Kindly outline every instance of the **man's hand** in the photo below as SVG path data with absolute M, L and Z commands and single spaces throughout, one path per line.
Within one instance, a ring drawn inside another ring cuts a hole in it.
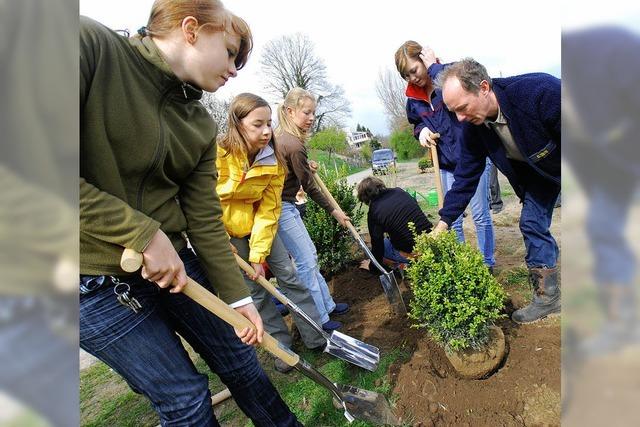
M 440 220 L 436 226 L 429 234 L 430 236 L 434 237 L 441 233 L 445 231 L 449 228 L 447 224 L 444 221 Z
M 259 277 L 261 277 L 265 278 L 266 276 L 265 270 L 262 264 L 260 263 L 251 263 L 251 265 L 254 271 L 255 271 L 255 275 L 251 276 L 251 280 L 256 281 L 257 281 Z
M 175 293 L 181 292 L 183 288 L 187 283 L 187 277 L 183 262 L 182 262 L 169 239 L 163 231 L 159 229 L 153 237 L 143 252 L 143 266 L 141 272 L 142 277 L 147 280 L 156 283 L 160 288 L 165 288 L 174 285 L 170 292 Z
M 338 222 L 338 223 L 344 227 L 347 227 L 347 222 L 349 222 L 352 220 L 340 209 L 334 209 L 331 213 L 331 214 Z
M 250 303 L 236 308 L 234 309 L 252 322 L 256 329 L 247 327 L 239 331 L 234 328 L 236 334 L 244 344 L 250 345 L 261 344 L 263 339 L 264 331 L 262 320 L 254 304 Z
M 316 172 L 319 166 L 319 165 L 316 161 L 312 160 L 308 160 L 308 163 L 311 170 L 314 174 Z
M 425 126 L 421 131 L 419 135 L 419 141 L 422 147 L 430 148 L 437 145 L 437 140 L 440 136 L 439 133 L 432 132 L 429 128 Z

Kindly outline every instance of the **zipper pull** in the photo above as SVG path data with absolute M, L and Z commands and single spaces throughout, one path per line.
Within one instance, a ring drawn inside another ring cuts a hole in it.
M 181 85 L 185 99 L 188 99 L 186 91 L 186 83 L 183 82 Z

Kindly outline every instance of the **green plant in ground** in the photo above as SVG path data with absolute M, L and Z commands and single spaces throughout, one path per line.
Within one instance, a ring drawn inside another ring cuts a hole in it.
M 432 237 L 425 233 L 417 236 L 414 251 L 420 255 L 412 260 L 407 270 L 415 296 L 410 303 L 410 316 L 415 322 L 413 327 L 426 328 L 434 340 L 448 350 L 456 351 L 468 348 L 480 349 L 488 340 L 489 327 L 501 316 L 505 294 L 503 290 L 484 264 L 482 254 L 476 249 L 465 243 L 459 243 L 455 231 L 448 231 Z
M 423 172 L 428 168 L 432 167 L 433 166 L 431 158 L 427 156 L 421 158 L 418 162 L 418 168 Z
M 332 275 L 343 269 L 353 259 L 352 246 L 352 238 L 348 230 L 340 225 L 333 217 L 309 198 L 304 222 L 311 238 L 315 245 L 317 250 L 319 266 L 323 273 Z M 355 185 L 348 185 L 346 180 L 347 172 L 345 167 L 337 171 L 321 167 L 317 170 L 321 178 L 335 199 L 347 216 L 351 218 L 353 224 L 359 224 L 363 214 L 358 207 L 358 202 L 353 193 Z

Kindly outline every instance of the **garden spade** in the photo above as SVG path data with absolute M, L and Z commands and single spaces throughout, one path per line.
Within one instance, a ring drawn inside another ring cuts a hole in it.
M 370 371 L 374 371 L 377 367 L 379 363 L 380 353 L 378 348 L 334 330 L 329 336 L 317 323 L 295 304 L 284 295 L 264 277 L 261 276 L 255 281 L 263 287 L 283 304 L 302 319 L 321 335 L 325 338 L 327 343 L 324 352 L 361 367 Z M 241 269 L 246 272 L 249 276 L 253 276 L 255 272 L 251 266 L 245 262 L 242 258 L 235 254 L 236 260 Z
M 396 315 L 406 315 L 407 311 L 394 275 L 392 272 L 388 272 L 375 258 L 362 238 L 353 225 L 347 221 L 347 226 L 352 235 L 366 255 L 377 268 L 382 273 L 379 278 L 388 301 Z M 321 190 L 335 209 L 341 209 L 317 173 L 313 173 L 314 179 Z
M 389 403 L 384 396 L 378 393 L 357 388 L 352 386 L 333 383 L 299 356 L 265 332 L 261 345 L 265 349 L 315 382 L 329 390 L 340 403 L 344 410 L 344 415 L 350 423 L 356 419 L 379 425 L 400 425 L 400 420 L 394 415 Z M 191 278 L 187 278 L 188 282 L 181 292 L 238 330 L 255 327 L 250 321 Z M 131 272 L 137 271 L 142 265 L 143 258 L 141 253 L 125 248 L 121 260 L 121 266 L 124 271 Z
M 440 170 L 439 164 L 439 160 L 437 152 L 437 148 L 435 144 L 431 144 L 430 148 L 433 166 L 434 168 L 434 177 L 438 198 L 438 208 L 442 210 L 444 197 L 443 192 Z M 434 133 L 432 136 L 433 139 L 439 139 L 440 135 L 439 133 Z

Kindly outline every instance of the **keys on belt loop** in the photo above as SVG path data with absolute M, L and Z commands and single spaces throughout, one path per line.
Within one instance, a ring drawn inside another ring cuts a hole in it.
M 114 293 L 116 294 L 118 302 L 134 311 L 134 313 L 138 313 L 138 311 L 142 309 L 142 306 L 136 298 L 130 295 L 130 285 L 115 278 L 116 277 L 111 276 L 111 279 L 115 285 L 114 289 Z

